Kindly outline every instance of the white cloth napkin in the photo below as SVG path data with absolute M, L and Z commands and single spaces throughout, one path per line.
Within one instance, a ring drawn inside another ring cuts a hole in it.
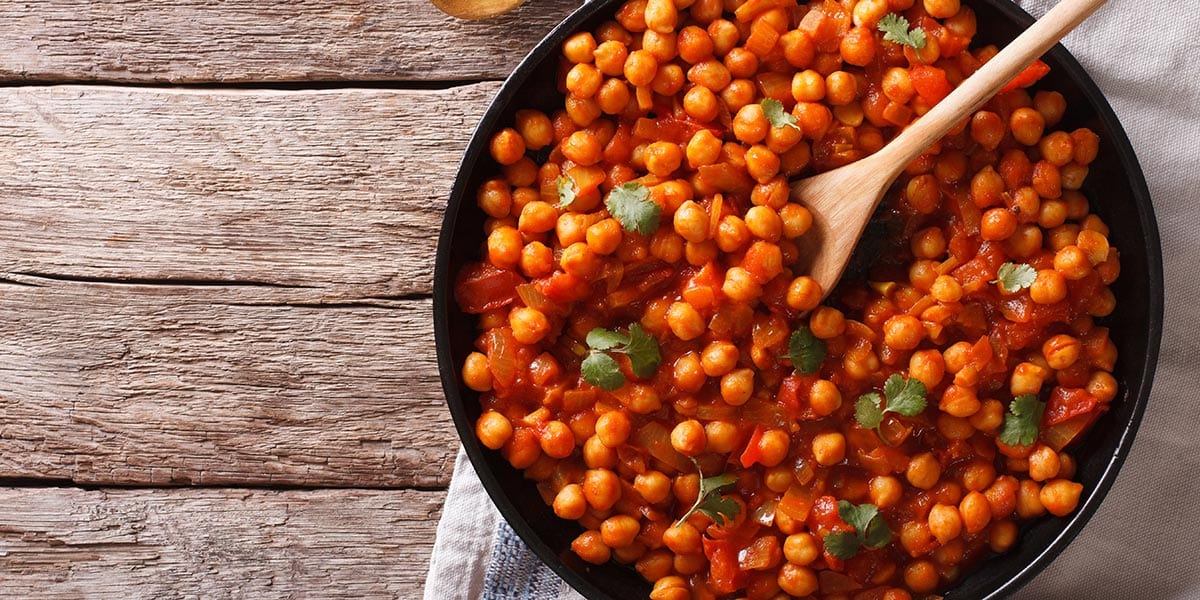
M 1013 597 L 1019 600 L 1060 599 L 1129 599 L 1188 600 L 1200 598 L 1200 542 L 1191 510 L 1200 506 L 1200 384 L 1196 367 L 1200 349 L 1200 215 L 1192 207 L 1200 193 L 1200 4 L 1194 0 L 1159 2 L 1112 0 L 1064 41 L 1106 95 L 1130 137 L 1149 182 L 1162 238 L 1166 280 L 1166 322 L 1158 371 L 1150 404 L 1130 455 L 1104 503 L 1081 534 L 1048 569 Z M 460 454 L 438 532 L 425 592 L 425 600 L 508 599 L 554 600 L 579 598 L 512 535 L 491 504 L 464 456 Z M 1056 0 L 1025 0 L 1017 2 L 1035 16 L 1042 16 Z

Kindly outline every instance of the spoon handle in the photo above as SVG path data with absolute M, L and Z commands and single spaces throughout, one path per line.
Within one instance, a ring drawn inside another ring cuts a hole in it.
M 886 155 L 876 164 L 885 164 L 897 174 L 965 118 L 974 112 L 1010 81 L 1108 0 L 1061 0 L 1061 1 L 973 74 L 967 78 L 945 98 L 907 128 L 875 156 Z

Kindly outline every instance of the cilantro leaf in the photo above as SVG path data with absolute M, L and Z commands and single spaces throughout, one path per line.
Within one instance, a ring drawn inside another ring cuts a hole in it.
M 629 357 L 633 373 L 643 379 L 652 377 L 657 370 L 661 362 L 661 356 L 657 342 L 654 337 L 649 334 L 637 323 L 632 323 L 629 328 L 629 340 L 622 351 Z
M 605 353 L 592 351 L 581 363 L 581 373 L 587 382 L 608 391 L 613 391 L 621 387 L 626 381 L 615 359 Z
M 575 201 L 578 191 L 576 184 L 570 177 L 560 175 L 557 179 L 556 184 L 559 201 L 555 207 L 561 210 L 569 208 Z
M 906 380 L 899 374 L 892 374 L 885 383 L 884 392 L 887 402 L 886 412 L 894 412 L 906 416 L 914 416 L 922 412 L 926 406 L 926 389 L 923 383 L 914 377 Z
M 692 463 L 696 464 L 697 471 L 701 476 L 698 496 L 692 507 L 679 518 L 676 524 L 684 522 L 695 512 L 700 512 L 716 522 L 724 523 L 732 521 L 737 515 L 740 510 L 740 505 L 733 499 L 720 494 L 721 490 L 729 487 L 736 483 L 738 479 L 735 475 L 728 473 L 705 478 L 694 458 Z
M 920 50 L 924 48 L 927 42 L 926 33 L 920 28 L 909 29 L 910 24 L 906 18 L 896 13 L 889 13 L 879 20 L 877 27 L 881 31 L 885 33 L 884 40 L 912 47 L 916 50 Z
M 999 435 L 1000 441 L 1011 446 L 1028 446 L 1036 441 L 1046 405 L 1046 403 L 1039 401 L 1037 396 L 1033 394 L 1025 394 L 1016 397 L 1010 404 L 1009 413 L 1005 414 L 1002 430 Z
M 789 356 L 797 371 L 803 374 L 809 374 L 816 373 L 826 358 L 827 349 L 826 342 L 816 337 L 808 327 L 802 326 L 793 332 L 789 340 Z
M 845 531 L 829 533 L 823 540 L 825 550 L 831 555 L 841 560 L 848 560 L 856 555 L 861 544 L 858 538 L 854 533 Z
M 1003 291 L 1010 293 L 1014 293 L 1022 289 L 1029 288 L 1035 280 L 1038 272 L 1031 266 L 1027 264 L 1017 264 L 1010 262 L 1006 262 L 998 268 L 997 277 L 992 283 L 998 283 Z
M 841 499 L 838 503 L 838 516 L 849 525 L 854 528 L 854 532 L 838 532 L 827 535 L 824 541 L 826 549 L 835 557 L 844 560 L 855 556 L 860 548 L 864 546 L 870 549 L 881 548 L 891 541 L 892 533 L 877 506 L 867 503 L 856 505 Z
M 599 328 L 595 328 L 586 335 L 586 344 L 593 350 L 609 350 L 630 343 L 630 337 L 619 333 Z
M 766 98 L 760 102 L 764 115 L 770 123 L 772 127 L 779 128 L 790 126 L 800 131 L 796 118 L 785 110 L 783 104 L 779 100 L 772 98 Z
M 914 377 L 906 379 L 898 374 L 893 374 L 884 383 L 884 396 L 887 405 L 883 406 L 883 400 L 878 393 L 873 392 L 861 395 L 855 404 L 855 417 L 861 426 L 868 429 L 878 429 L 886 413 L 893 413 L 905 416 L 915 416 L 925 410 L 927 390 L 922 382 Z
M 860 396 L 855 405 L 855 417 L 862 427 L 869 429 L 874 429 L 878 428 L 882 421 L 884 412 L 881 407 L 882 399 L 878 393 L 871 392 Z
M 640 183 L 630 182 L 611 190 L 605 200 L 605 204 L 609 211 L 627 231 L 648 235 L 657 230 L 662 210 L 661 206 L 649 199 L 650 193 L 648 188 Z

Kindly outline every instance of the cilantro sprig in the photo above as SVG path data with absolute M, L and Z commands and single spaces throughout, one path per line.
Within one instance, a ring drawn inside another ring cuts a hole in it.
M 663 208 L 650 199 L 650 189 L 638 182 L 629 182 L 611 190 L 605 200 L 605 204 L 611 214 L 622 226 L 625 230 L 643 235 L 650 235 L 657 230 Z
M 911 417 L 921 413 L 926 407 L 926 389 L 924 384 L 916 378 L 905 378 L 898 374 L 893 374 L 885 381 L 882 398 L 878 392 L 871 392 L 860 396 L 855 405 L 855 418 L 863 428 L 878 430 L 886 413 L 894 413 Z M 882 403 L 886 397 L 886 406 Z
M 811 374 L 817 372 L 826 358 L 827 348 L 826 342 L 816 337 L 808 327 L 801 326 L 791 334 L 789 341 L 789 357 L 796 370 L 803 374 Z
M 765 98 L 760 102 L 764 115 L 770 123 L 772 127 L 779 128 L 790 126 L 795 129 L 800 130 L 796 117 L 786 111 L 781 101 L 773 98 Z
M 1010 262 L 1006 262 L 1000 266 L 997 272 L 997 279 L 992 281 L 992 283 L 997 283 L 1004 292 L 1009 293 L 1014 293 L 1030 287 L 1036 279 L 1038 271 L 1028 264 L 1019 264 Z
M 1016 397 L 1010 404 L 1008 413 L 1004 414 L 1004 421 L 999 437 L 1000 441 L 1011 446 L 1027 446 L 1035 442 L 1038 436 L 1040 426 L 1046 406 L 1046 402 L 1041 402 L 1035 394 L 1025 394 Z
M 629 358 L 631 369 L 638 378 L 649 378 L 656 372 L 661 361 L 661 354 L 656 340 L 637 323 L 632 323 L 628 329 L 628 334 L 597 328 L 589 332 L 585 339 L 590 351 L 581 364 L 581 372 L 586 382 L 609 391 L 616 390 L 626 383 L 626 379 L 612 353 L 624 354 Z
M 921 50 L 926 46 L 927 40 L 925 32 L 921 27 L 910 29 L 910 24 L 906 18 L 896 13 L 889 13 L 879 20 L 877 26 L 879 30 L 885 33 L 883 40 L 909 46 L 916 50 Z
M 740 506 L 733 498 L 720 493 L 736 483 L 738 479 L 735 475 L 729 473 L 708 477 L 704 477 L 698 463 L 692 459 L 701 477 L 699 484 L 699 492 L 696 500 L 685 514 L 677 520 L 676 525 L 684 522 L 693 514 L 698 512 L 710 518 L 715 523 L 723 524 L 734 521 L 740 510 Z
M 854 532 L 842 531 L 828 534 L 823 540 L 826 550 L 837 559 L 846 560 L 856 555 L 861 548 L 876 549 L 881 548 L 889 543 L 892 537 L 892 532 L 875 505 L 868 503 L 856 505 L 841 499 L 838 503 L 838 513 L 842 520 L 854 528 Z
M 556 181 L 557 193 L 559 200 L 555 207 L 561 210 L 569 208 L 575 201 L 578 193 L 578 189 L 573 179 L 567 176 L 559 176 Z

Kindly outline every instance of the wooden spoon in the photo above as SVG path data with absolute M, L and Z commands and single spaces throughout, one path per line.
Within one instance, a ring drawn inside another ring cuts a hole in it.
M 1107 0 L 1063 0 L 931 109 L 878 152 L 848 165 L 791 183 L 791 199 L 806 205 L 813 214 L 813 229 L 804 238 L 811 238 L 802 249 L 802 256 L 812 256 L 807 271 L 820 285 L 824 295 L 828 295 L 840 278 L 867 223 L 890 186 L 907 165 L 986 102 L 1006 84 L 1103 4 Z
M 439 9 L 449 15 L 460 19 L 473 20 L 492 18 L 511 11 L 523 4 L 526 0 L 431 0 L 432 4 Z

